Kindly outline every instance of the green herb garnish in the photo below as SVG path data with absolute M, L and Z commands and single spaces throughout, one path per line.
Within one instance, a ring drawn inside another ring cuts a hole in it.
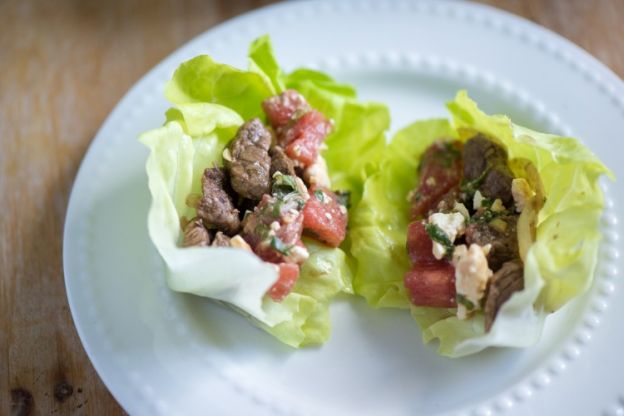
M 466 309 L 470 310 L 474 310 L 475 306 L 473 302 L 466 298 L 463 294 L 457 293 L 456 295 L 456 299 L 457 303 L 463 305 Z
M 318 189 L 314 191 L 314 195 L 317 200 L 321 202 L 324 202 L 325 200 L 325 195 L 322 190 Z
M 462 180 L 460 187 L 461 191 L 467 194 L 469 198 L 472 198 L 474 194 L 478 189 L 489 172 L 490 168 L 488 167 L 476 178 L 472 180 Z
M 290 246 L 285 244 L 281 239 L 275 236 L 274 235 L 271 239 L 271 247 L 276 251 L 281 254 L 285 256 L 288 256 L 293 246 L 291 244 Z
M 440 227 L 435 224 L 429 223 L 425 225 L 425 230 L 429 236 L 433 241 L 438 243 L 442 245 L 445 249 L 446 253 L 445 255 L 449 258 L 451 258 L 454 250 L 454 246 L 448 236 L 444 233 Z
M 276 197 L 281 199 L 288 195 L 292 193 L 298 193 L 298 189 L 295 176 L 284 175 L 280 172 L 276 172 L 273 177 L 272 190 L 272 195 Z

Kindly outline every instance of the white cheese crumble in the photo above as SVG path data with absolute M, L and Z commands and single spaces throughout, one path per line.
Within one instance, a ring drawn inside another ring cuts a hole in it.
M 492 204 L 490 208 L 492 212 L 501 212 L 505 211 L 505 207 L 500 199 L 497 198 Z
M 482 201 L 485 199 L 478 189 L 474 194 L 473 199 L 473 208 L 474 210 L 478 210 L 482 205 Z
M 489 267 L 486 257 L 492 245 L 489 244 L 483 247 L 472 243 L 468 249 L 465 245 L 460 245 L 455 248 L 452 261 L 455 268 L 455 278 L 456 292 L 458 299 L 458 304 L 457 315 L 459 319 L 465 319 L 475 310 L 480 309 L 480 303 L 485 293 L 488 281 L 494 273 Z
M 429 216 L 428 222 L 435 225 L 447 236 L 451 243 L 459 236 L 463 235 L 465 231 L 465 218 L 461 213 L 457 212 L 451 213 L 435 213 Z M 435 258 L 439 260 L 443 258 L 446 253 L 446 248 L 441 244 L 435 241 L 434 240 L 432 252 Z
M 516 212 L 522 212 L 528 200 L 530 200 L 535 194 L 528 183 L 524 178 L 516 178 L 512 180 L 511 189 L 512 194 L 516 207 Z
M 306 186 L 302 180 L 298 177 L 295 177 L 295 182 L 297 189 L 298 193 L 300 194 L 304 201 L 308 201 L 310 197 L 308 190 Z
M 247 250 L 247 251 L 252 252 L 252 250 L 248 243 L 239 235 L 235 235 L 237 236 L 232 237 L 230 241 L 231 248 L 232 247 Z
M 315 185 L 318 187 L 322 187 L 329 188 L 331 184 L 328 173 L 328 169 L 325 161 L 323 157 L 319 155 L 314 163 L 304 170 L 304 180 L 311 185 Z
M 295 263 L 301 263 L 305 261 L 309 258 L 309 253 L 307 249 L 307 248 L 297 245 L 295 245 L 291 248 L 290 248 L 288 257 Z
M 469 212 L 463 203 L 460 203 L 456 201 L 453 208 L 454 211 L 460 213 L 464 216 L 464 218 L 468 219 L 470 216 Z
M 431 176 L 425 180 L 425 184 L 431 187 L 435 186 L 436 185 L 436 181 L 435 177 Z

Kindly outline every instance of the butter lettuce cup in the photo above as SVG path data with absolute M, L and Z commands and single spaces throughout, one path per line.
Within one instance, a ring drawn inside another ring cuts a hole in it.
M 241 70 L 215 61 L 207 55 L 199 56 L 181 64 L 165 87 L 165 94 L 172 107 L 167 111 L 164 125 L 143 134 L 139 139 L 151 150 L 146 165 L 152 201 L 148 216 L 149 236 L 165 263 L 167 284 L 172 290 L 210 298 L 230 306 L 285 344 L 295 347 L 324 343 L 330 336 L 329 302 L 338 293 L 352 293 L 352 275 L 344 249 L 350 205 L 359 202 L 370 166 L 378 162 L 386 143 L 384 134 L 389 125 L 389 114 L 385 105 L 358 101 L 354 88 L 335 81 L 324 73 L 306 69 L 285 73 L 277 63 L 268 36 L 252 42 L 249 51 L 249 69 Z
M 366 180 L 362 199 L 352 215 L 351 252 L 357 263 L 353 281 L 354 290 L 376 308 L 408 308 L 421 330 L 424 343 L 439 340 L 438 354 L 450 357 L 460 357 L 476 353 L 488 347 L 529 347 L 540 339 L 546 317 L 589 289 L 592 283 L 600 239 L 599 223 L 604 201 L 598 181 L 602 175 L 614 176 L 591 152 L 576 139 L 537 132 L 515 124 L 506 116 L 484 114 L 463 90 L 447 106 L 452 118 L 418 121 L 399 131 L 386 149 L 378 170 Z

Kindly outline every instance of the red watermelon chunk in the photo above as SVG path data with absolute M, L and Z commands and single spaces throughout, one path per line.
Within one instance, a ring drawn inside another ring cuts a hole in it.
M 265 99 L 262 103 L 262 107 L 270 124 L 274 128 L 285 126 L 292 120 L 298 116 L 309 111 L 310 107 L 303 96 L 295 90 L 286 90 L 278 95 Z
M 416 265 L 408 272 L 404 275 L 404 284 L 408 292 L 411 301 L 415 306 L 438 307 L 449 308 L 456 307 L 455 270 L 451 263 L 440 261 L 438 263 L 426 265 Z
M 279 277 L 276 283 L 269 289 L 267 293 L 274 301 L 279 302 L 283 300 L 291 291 L 298 279 L 300 270 L 298 265 L 290 263 L 281 263 L 278 265 L 279 269 Z
M 315 110 L 312 110 L 303 115 L 295 122 L 293 126 L 284 130 L 278 139 L 285 148 L 286 154 L 291 158 L 300 162 L 306 167 L 312 165 L 316 160 L 318 156 L 320 146 L 327 135 L 331 132 L 332 126 L 331 122 L 325 118 L 323 114 Z
M 423 156 L 419 168 L 420 177 L 419 184 L 412 201 L 413 203 L 411 213 L 413 219 L 418 219 L 427 215 L 428 211 L 435 208 L 440 200 L 455 188 L 458 188 L 461 180 L 463 171 L 461 155 L 461 143 L 457 141 L 455 142 L 437 142 L 430 146 Z
M 332 247 L 338 247 L 345 238 L 348 219 L 347 211 L 345 207 L 339 204 L 338 200 L 334 192 L 326 188 L 312 186 L 310 189 L 310 198 L 307 202 L 303 210 L 304 218 L 303 222 L 304 234 L 324 243 Z
M 433 247 L 433 243 L 430 237 L 425 230 L 425 220 L 420 221 L 415 221 L 409 224 L 407 234 L 407 250 L 412 264 L 431 264 L 439 262 L 434 256 L 432 251 Z

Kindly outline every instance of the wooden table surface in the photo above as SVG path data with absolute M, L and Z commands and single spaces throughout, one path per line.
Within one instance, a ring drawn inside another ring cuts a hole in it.
M 65 294 L 62 264 L 62 231 L 69 193 L 82 157 L 102 122 L 125 92 L 144 73 L 183 43 L 223 20 L 271 2 L 267 0 L 191 0 L 69 1 L 0 0 L 0 414 L 26 415 L 125 414 L 102 383 L 86 356 L 73 325 Z M 592 53 L 620 76 L 624 76 L 624 24 L 624 1 L 546 0 L 486 0 L 491 4 L 525 17 L 556 31 Z

